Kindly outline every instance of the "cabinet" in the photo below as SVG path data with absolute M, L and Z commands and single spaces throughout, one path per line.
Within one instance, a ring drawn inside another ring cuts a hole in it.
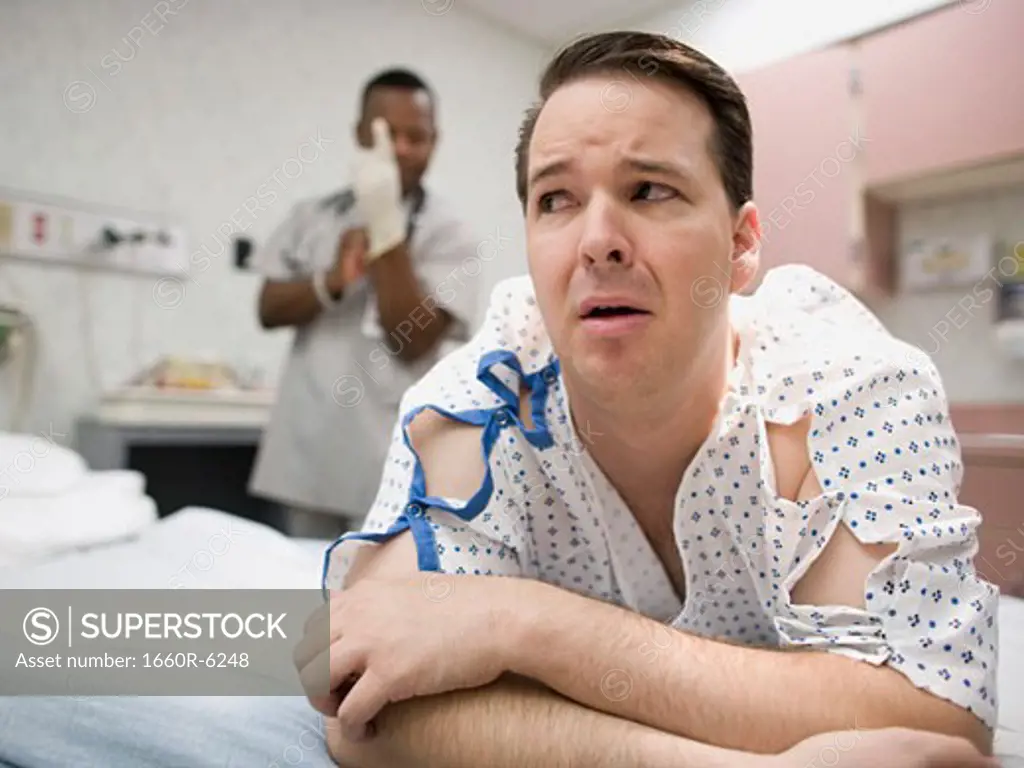
M 979 547 L 975 560 L 976 568 L 983 577 L 1000 587 L 1003 593 L 1024 598 L 1024 512 L 1019 504 L 1024 491 L 1024 435 L 990 435 L 960 434 L 964 466 L 964 474 L 960 497 L 961 503 L 976 509 L 982 514 L 982 523 L 978 532 Z
M 747 98 L 753 126 L 754 162 L 754 199 L 760 211 L 765 242 L 762 247 L 762 271 L 786 263 L 807 263 L 841 284 L 856 282 L 856 265 L 851 252 L 851 224 L 858 189 L 857 156 L 862 147 L 854 122 L 855 116 L 849 94 L 851 61 L 851 50 L 841 46 L 794 57 L 736 77 Z
M 983 3 L 956 4 L 860 40 L 859 62 L 863 85 L 866 184 L 879 189 L 893 183 L 1003 160 L 1024 153 L 1024 50 L 1020 40 L 1024 25 L 1024 3 L 1019 0 L 991 0 Z
M 280 530 L 286 530 L 286 511 L 276 503 L 251 495 L 248 485 L 263 429 L 258 421 L 216 422 L 127 419 L 107 418 L 88 415 L 80 418 L 76 425 L 75 447 L 92 470 L 132 469 L 146 476 L 146 493 L 156 502 L 159 515 L 163 517 L 190 505 L 213 508 L 267 524 Z M 217 470 L 212 474 L 208 468 L 216 466 Z
M 984 3 L 957 3 L 859 39 L 795 57 L 736 77 L 748 100 L 754 131 L 754 198 L 761 212 L 766 241 L 762 249 L 762 271 L 791 262 L 806 263 L 860 295 L 893 291 L 897 203 L 942 194 L 967 193 L 997 184 L 1024 182 L 1024 48 L 1018 38 L 1024 27 L 1024 0 L 990 0 Z

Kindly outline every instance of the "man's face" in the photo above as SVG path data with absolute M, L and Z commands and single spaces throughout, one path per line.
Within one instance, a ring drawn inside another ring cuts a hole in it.
M 609 395 L 637 393 L 637 387 L 654 392 L 690 379 L 713 361 L 728 339 L 728 294 L 743 289 L 757 269 L 757 212 L 749 203 L 738 214 L 732 209 L 710 149 L 714 125 L 712 115 L 697 96 L 653 78 L 630 83 L 632 101 L 618 112 L 606 97 L 613 83 L 621 92 L 622 78 L 594 77 L 568 84 L 551 95 L 536 124 L 528 155 L 526 227 L 529 266 L 542 315 L 566 373 Z
M 357 141 L 363 148 L 369 148 L 372 141 L 371 123 L 377 117 L 383 117 L 390 127 L 392 140 L 401 175 L 403 193 L 407 193 L 420 184 L 429 164 L 436 140 L 436 133 L 429 96 L 425 91 L 391 87 L 377 87 L 372 90 L 367 101 L 366 109 L 357 127 Z

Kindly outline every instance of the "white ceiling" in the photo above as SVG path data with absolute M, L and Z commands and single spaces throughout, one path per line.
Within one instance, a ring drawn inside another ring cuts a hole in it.
M 578 34 L 605 29 L 634 20 L 645 18 L 673 6 L 681 7 L 687 4 L 685 0 L 446 0 L 457 3 L 476 14 L 544 45 L 559 46 Z

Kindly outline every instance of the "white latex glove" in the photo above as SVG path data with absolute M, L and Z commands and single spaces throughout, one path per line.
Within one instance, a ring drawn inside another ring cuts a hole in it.
M 383 118 L 377 117 L 371 124 L 373 146 L 368 150 L 356 145 L 353 175 L 357 210 L 367 227 L 369 238 L 369 246 L 366 261 L 372 261 L 400 244 L 405 238 L 407 222 L 406 213 L 402 200 L 400 172 L 395 158 L 388 125 Z

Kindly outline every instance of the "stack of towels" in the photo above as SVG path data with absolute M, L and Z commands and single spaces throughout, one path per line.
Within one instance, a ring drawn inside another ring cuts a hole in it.
M 134 537 L 158 519 L 156 504 L 145 492 L 145 479 L 140 473 L 124 470 L 90 471 L 80 455 L 45 436 L 0 432 L 0 567 L 26 564 L 67 552 Z

